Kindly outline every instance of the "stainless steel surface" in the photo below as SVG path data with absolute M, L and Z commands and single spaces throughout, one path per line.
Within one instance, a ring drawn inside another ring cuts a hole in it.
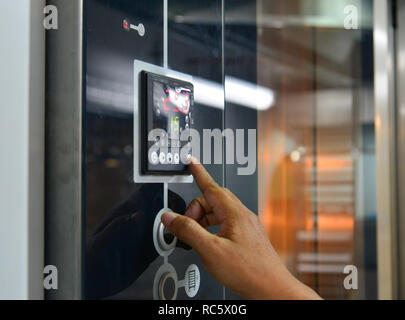
M 397 34 L 397 82 L 398 95 L 397 112 L 397 136 L 398 156 L 397 160 L 398 168 L 398 195 L 404 195 L 405 189 L 405 2 L 398 0 L 397 3 L 398 12 L 397 19 L 398 23 Z M 398 283 L 400 289 L 398 294 L 400 299 L 405 299 L 405 232 L 398 232 L 399 268 L 399 279 Z M 398 196 L 398 230 L 405 230 L 405 198 L 402 196 Z
M 46 145 L 46 264 L 55 265 L 58 269 L 58 290 L 47 292 L 47 299 L 80 299 L 82 295 L 82 210 L 82 187 L 82 128 L 83 70 L 83 0 L 48 0 L 48 4 L 57 6 L 59 14 L 59 30 L 47 32 L 47 49 L 46 82 L 47 87 L 46 100 L 47 120 Z
M 396 183 L 395 160 L 395 121 L 394 117 L 395 105 L 394 43 L 392 23 L 391 1 L 381 0 L 374 0 L 374 42 L 375 102 L 376 150 L 377 172 L 377 200 L 378 204 L 377 225 L 377 235 L 378 287 L 380 299 L 397 299 L 397 266 L 396 229 L 396 204 L 395 189 Z
M 30 23 L 30 64 L 29 113 L 29 163 L 28 194 L 28 258 L 28 295 L 29 299 L 43 299 L 44 295 L 42 282 L 44 261 L 44 153 L 45 149 L 44 142 L 45 103 L 45 31 L 42 26 L 43 17 L 42 13 L 45 2 L 44 0 L 30 2 L 30 12 L 31 16 Z

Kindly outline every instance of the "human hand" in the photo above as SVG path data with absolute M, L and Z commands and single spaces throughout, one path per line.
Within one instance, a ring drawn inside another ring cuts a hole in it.
M 166 228 L 181 240 L 193 247 L 200 257 L 207 271 L 219 282 L 236 293 L 248 299 L 321 299 L 314 291 L 293 277 L 284 265 L 269 241 L 265 232 L 257 216 L 244 206 L 237 197 L 228 190 L 218 186 L 202 165 L 193 159 L 189 167 L 202 193 L 202 195 L 191 202 L 184 216 L 168 212 L 162 216 L 162 221 Z M 216 235 L 209 233 L 205 228 L 220 225 L 220 232 Z

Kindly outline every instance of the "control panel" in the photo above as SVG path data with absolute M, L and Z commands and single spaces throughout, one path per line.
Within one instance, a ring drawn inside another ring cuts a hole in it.
M 196 120 L 194 116 L 194 85 L 192 76 L 134 59 L 134 183 L 192 183 L 194 180 L 188 169 L 188 164 L 193 151 L 192 145 L 193 127 Z
M 187 167 L 187 162 L 190 158 L 192 154 L 188 139 L 190 130 L 193 124 L 194 88 L 192 83 L 144 71 L 140 74 L 141 80 L 141 104 L 140 108 L 141 116 L 141 173 L 145 175 L 189 175 Z
M 196 121 L 194 106 L 194 90 L 193 77 L 170 69 L 154 65 L 134 59 L 134 183 L 163 183 L 163 190 L 164 208 L 157 213 L 153 226 L 152 235 L 155 250 L 163 259 L 163 263 L 155 274 L 153 286 L 153 298 L 159 300 L 173 300 L 177 298 L 178 290 L 183 287 L 186 295 L 191 298 L 196 296 L 200 287 L 200 273 L 198 267 L 194 264 L 190 265 L 183 277 L 179 279 L 176 269 L 169 261 L 171 255 L 176 250 L 177 238 L 168 231 L 161 222 L 161 218 L 164 213 L 171 211 L 168 204 L 168 183 L 193 183 L 193 178 L 188 169 L 188 164 L 193 152 L 193 128 Z

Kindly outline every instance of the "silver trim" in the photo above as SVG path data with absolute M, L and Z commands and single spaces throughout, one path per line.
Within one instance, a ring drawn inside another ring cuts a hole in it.
M 397 79 L 398 83 L 397 86 L 398 90 L 397 119 L 398 136 L 397 141 L 398 151 L 398 195 L 403 195 L 405 191 L 405 37 L 405 3 L 402 1 L 397 1 L 397 6 L 398 12 L 397 19 L 398 23 L 397 34 Z M 398 268 L 399 274 L 399 299 L 405 299 L 405 232 L 398 232 L 399 264 Z M 405 230 L 405 197 L 398 197 L 398 230 Z
M 378 293 L 380 299 L 397 299 L 397 286 L 396 213 L 395 181 L 396 177 L 395 162 L 395 121 L 394 117 L 395 109 L 394 46 L 394 40 L 392 26 L 391 1 L 383 0 L 374 0 L 374 65 L 375 79 L 374 86 L 376 119 L 375 117 L 376 139 L 377 185 L 377 253 L 378 275 Z
M 153 299 L 156 300 L 161 300 L 161 293 L 160 295 L 161 287 L 161 281 L 165 274 L 170 274 L 174 280 L 176 288 L 175 289 L 175 295 L 173 295 L 173 300 L 176 300 L 179 286 L 178 276 L 175 268 L 171 264 L 167 263 L 165 263 L 160 267 L 155 275 L 154 279 L 153 288 Z
M 44 144 L 45 106 L 45 32 L 42 25 L 43 17 L 43 9 L 45 1 L 42 0 L 38 1 L 30 1 L 30 36 L 29 89 L 29 151 L 28 172 L 29 176 L 28 181 L 28 282 L 28 299 L 44 299 L 44 294 L 43 284 L 44 252 L 44 156 L 45 148 Z
M 163 233 L 163 224 L 161 223 L 161 219 L 162 215 L 168 212 L 172 212 L 172 210 L 167 208 L 164 208 L 159 211 L 160 212 L 156 215 L 153 227 L 153 231 L 152 236 L 155 249 L 158 253 L 161 256 L 166 258 L 170 256 L 173 252 L 175 249 L 177 242 L 178 239 L 175 237 L 173 241 L 170 245 L 166 246 L 162 246 L 162 242 L 165 243 Z
M 173 295 L 169 300 L 176 300 L 178 291 L 177 278 L 174 274 L 170 273 L 165 273 L 162 277 L 159 284 L 159 296 L 160 300 L 168 300 L 167 298 L 164 293 L 164 290 L 167 280 L 172 279 L 173 279 L 174 283 L 175 286 Z
M 47 4 L 55 5 L 58 9 L 59 15 L 59 30 L 47 32 L 47 117 L 48 125 L 46 135 L 47 160 L 46 177 L 46 264 L 55 265 L 58 269 L 58 290 L 47 291 L 47 299 L 82 299 L 82 293 L 82 196 L 83 187 L 82 168 L 82 144 L 83 54 L 83 16 L 84 4 L 83 0 L 48 0 Z
M 167 243 L 164 236 L 165 225 L 164 227 L 163 223 L 160 223 L 158 230 L 158 236 L 159 244 L 162 250 L 166 251 L 170 251 L 171 250 L 176 246 L 177 240 L 174 236 L 173 239 L 170 243 Z

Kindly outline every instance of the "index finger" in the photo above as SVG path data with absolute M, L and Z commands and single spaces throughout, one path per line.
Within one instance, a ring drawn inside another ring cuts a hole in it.
M 213 186 L 217 187 L 218 185 L 202 165 L 195 158 L 191 158 L 190 165 L 189 163 L 189 168 L 196 181 L 197 185 L 203 194 L 207 188 Z

